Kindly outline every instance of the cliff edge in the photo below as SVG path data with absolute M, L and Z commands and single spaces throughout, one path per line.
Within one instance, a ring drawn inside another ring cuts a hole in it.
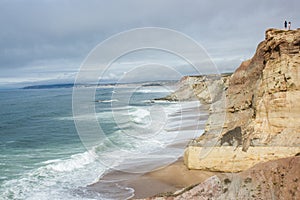
M 211 102 L 210 109 L 212 113 L 224 113 L 224 118 L 221 126 L 220 119 L 215 115 L 211 115 L 207 124 L 205 132 L 202 136 L 189 145 L 185 152 L 185 163 L 189 169 L 202 169 L 214 171 L 232 172 L 236 172 L 245 170 L 260 162 L 292 156 L 300 152 L 300 39 L 300 29 L 290 31 L 273 29 L 268 29 L 265 34 L 265 40 L 260 43 L 253 58 L 242 63 L 238 69 L 233 73 L 229 79 L 228 87 L 225 91 L 225 100 L 221 98 L 219 101 Z M 226 102 L 222 108 L 222 101 Z

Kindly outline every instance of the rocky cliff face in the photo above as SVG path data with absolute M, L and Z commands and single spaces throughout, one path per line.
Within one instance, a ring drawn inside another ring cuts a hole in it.
M 214 102 L 211 106 L 212 112 L 225 113 L 226 117 L 222 122 L 223 126 L 220 123 L 220 118 L 215 115 L 208 121 L 205 133 L 186 149 L 185 156 L 185 162 L 188 167 L 194 169 L 205 169 L 217 171 L 242 171 L 262 161 L 271 160 L 291 156 L 300 151 L 300 43 L 300 30 L 288 31 L 282 30 L 270 29 L 266 31 L 266 39 L 258 45 L 256 52 L 252 59 L 243 62 L 240 66 L 230 78 L 228 88 L 226 91 L 226 103 L 224 108 L 221 102 Z M 225 166 L 236 160 L 236 167 L 231 167 Z M 216 121 L 218 121 L 217 126 L 219 131 L 216 132 Z
M 266 31 L 266 39 L 258 47 L 256 53 L 252 59 L 242 63 L 241 65 L 231 77 L 227 94 L 227 117 L 224 126 L 223 134 L 237 127 L 241 127 L 243 138 L 243 146 L 245 151 L 252 142 L 253 145 L 292 146 L 300 145 L 300 64 L 300 30 L 292 31 L 287 31 L 271 29 Z

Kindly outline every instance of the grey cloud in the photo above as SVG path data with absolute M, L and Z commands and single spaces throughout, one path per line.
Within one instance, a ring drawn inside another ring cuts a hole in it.
M 220 0 L 215 1 L 205 0 L 189 0 L 185 1 L 175 0 L 146 0 L 108 1 L 100 0 L 80 1 L 58 0 L 48 1 L 44 0 L 38 1 L 30 0 L 24 1 L 18 0 L 14 1 L 4 0 L 0 2 L 0 68 L 2 77 L 9 76 L 12 70 L 22 76 L 23 68 L 27 70 L 24 76 L 34 72 L 37 62 L 42 67 L 36 73 L 43 71 L 55 71 L 59 73 L 65 70 L 75 71 L 90 50 L 100 42 L 114 34 L 133 28 L 148 26 L 156 26 L 174 29 L 189 35 L 206 48 L 209 54 L 217 61 L 230 60 L 228 64 L 221 62 L 217 63 L 222 70 L 234 70 L 242 58 L 250 57 L 253 53 L 258 42 L 264 39 L 264 32 L 266 28 L 271 27 L 281 28 L 284 19 L 291 20 L 293 29 L 300 24 L 300 15 L 298 10 L 300 3 L 296 0 L 285 1 L 277 0 L 252 0 L 242 1 L 230 0 L 226 1 Z M 61 60 L 65 60 L 65 67 L 57 67 L 62 65 Z

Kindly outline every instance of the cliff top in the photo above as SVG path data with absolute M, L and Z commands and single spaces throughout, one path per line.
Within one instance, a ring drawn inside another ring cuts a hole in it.
M 265 33 L 265 39 L 268 40 L 275 38 L 274 39 L 286 38 L 288 41 L 289 37 L 290 39 L 295 38 L 300 36 L 300 28 L 293 30 L 286 30 L 270 28 L 271 29 L 267 29 Z

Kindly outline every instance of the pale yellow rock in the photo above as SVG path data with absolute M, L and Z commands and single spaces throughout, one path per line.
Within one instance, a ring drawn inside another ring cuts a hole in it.
M 201 75 L 197 76 L 186 76 L 182 77 L 177 86 L 177 88 L 174 92 L 167 96 L 162 98 L 156 99 L 158 100 L 181 101 L 198 100 L 204 104 L 209 104 L 221 98 L 224 88 L 226 88 L 228 84 L 230 73 L 226 73 L 224 74 Z
M 295 53 L 291 54 L 280 54 L 282 56 L 274 57 L 266 62 L 266 67 L 264 68 L 262 78 L 259 85 L 258 95 L 256 105 L 257 114 L 251 125 L 253 128 L 253 133 L 254 137 L 261 140 L 261 142 L 266 144 L 270 142 L 277 145 L 286 144 L 284 145 L 292 145 L 296 143 L 300 143 L 299 137 L 300 135 L 300 61 L 300 53 Z M 287 137 L 283 138 L 281 133 L 288 131 L 290 133 Z M 279 134 L 282 140 L 275 139 Z M 294 142 L 291 144 L 289 138 L 293 138 Z M 289 37 L 285 40 L 291 40 L 292 37 Z
M 288 31 L 273 29 L 266 30 L 266 39 L 259 44 L 253 58 L 243 62 L 240 66 L 230 77 L 211 82 L 204 77 L 200 79 L 196 78 L 186 78 L 188 85 L 192 85 L 193 93 L 203 102 L 210 103 L 210 115 L 207 121 L 204 134 L 191 142 L 185 153 L 185 164 L 192 169 L 202 169 L 214 171 L 219 171 L 234 172 L 244 170 L 262 161 L 266 161 L 285 157 L 292 156 L 299 152 L 300 142 L 300 29 Z M 207 155 L 200 159 L 198 155 Z M 235 150 L 237 145 L 242 146 Z M 216 91 L 214 95 L 211 91 Z
M 300 152 L 300 147 L 249 147 L 247 152 L 242 151 L 242 147 L 236 148 L 231 146 L 213 147 L 206 147 L 188 146 L 185 151 L 184 161 L 186 166 L 190 169 L 207 170 L 211 171 L 232 172 L 238 172 L 246 170 L 254 165 L 259 163 L 282 158 L 293 156 Z

